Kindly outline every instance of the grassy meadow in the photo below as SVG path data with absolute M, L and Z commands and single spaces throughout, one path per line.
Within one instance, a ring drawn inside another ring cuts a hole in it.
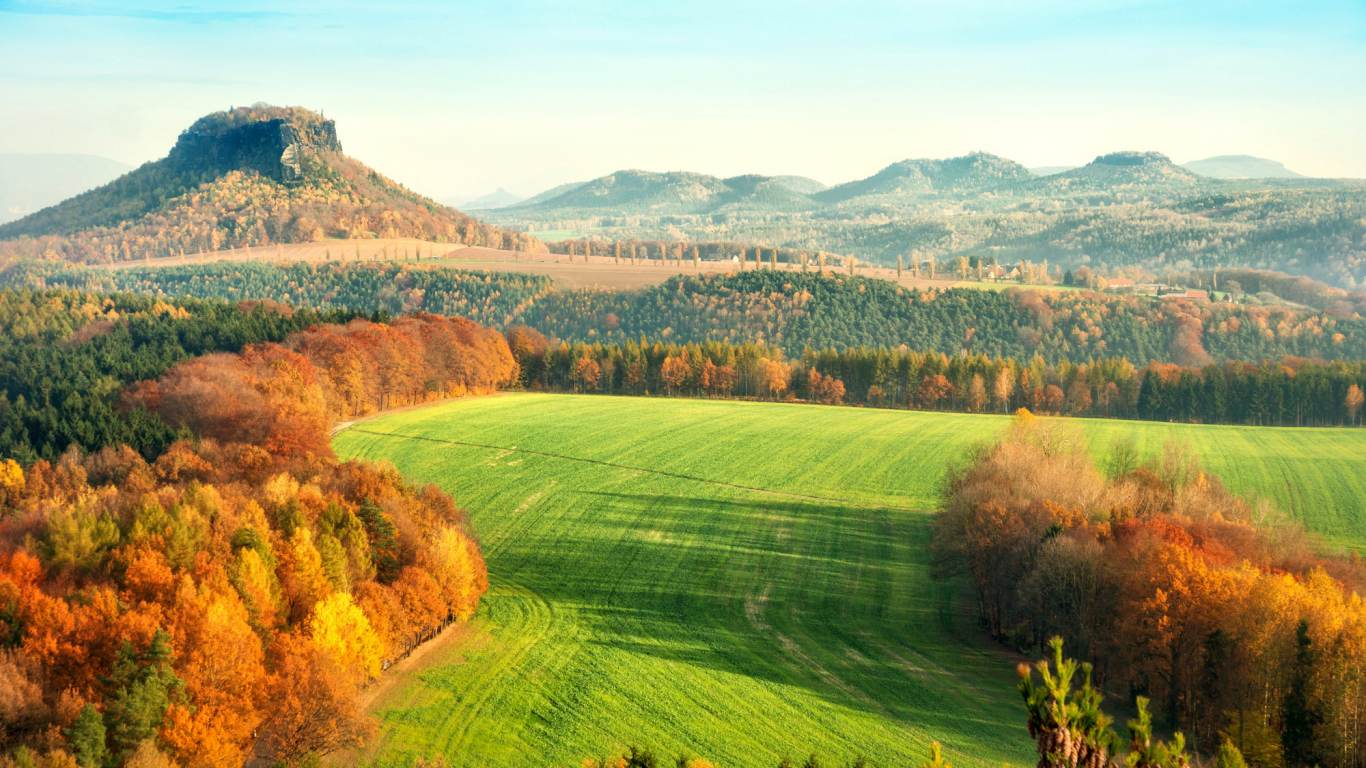
M 1033 763 L 1009 656 L 981 641 L 962 605 L 928 578 L 929 513 L 946 463 L 1007 425 L 1004 417 L 742 402 L 514 394 L 461 401 L 379 418 L 344 430 L 333 441 L 340 456 L 390 460 L 413 478 L 437 483 L 469 510 L 489 564 L 492 588 L 475 622 L 457 639 L 431 652 L 416 671 L 384 689 L 373 705 L 382 729 L 371 756 L 380 765 L 409 765 L 416 756 L 444 753 L 453 766 L 567 766 L 633 741 L 672 755 L 684 749 L 725 766 L 772 766 L 784 754 L 798 762 L 814 750 L 828 764 L 862 755 L 884 767 L 917 765 L 931 739 L 944 742 L 948 758 L 958 767 Z M 1366 431 L 1252 428 L 1077 420 L 1099 454 L 1121 431 L 1133 434 L 1142 450 L 1155 452 L 1172 433 L 1186 441 L 1237 491 L 1270 496 L 1340 547 L 1366 540 Z

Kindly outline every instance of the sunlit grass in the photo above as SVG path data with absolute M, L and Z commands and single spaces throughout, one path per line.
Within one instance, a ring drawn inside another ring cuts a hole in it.
M 928 578 L 928 516 L 947 462 L 1006 426 L 1004 417 L 739 402 L 521 394 L 452 403 L 361 423 L 335 438 L 340 455 L 390 459 L 409 476 L 438 483 L 470 511 L 489 563 L 493 588 L 469 636 L 426 661 L 427 670 L 395 687 L 376 704 L 384 726 L 376 754 L 383 765 L 407 765 L 415 756 L 444 752 L 455 766 L 576 765 L 581 758 L 634 740 L 674 754 L 682 748 L 729 766 L 772 766 L 782 754 L 798 759 L 815 750 L 830 762 L 860 755 L 887 766 L 917 765 L 929 739 L 944 741 L 952 763 L 964 766 L 1034 763 L 1013 684 L 1013 661 L 983 642 L 955 602 Z M 1099 453 L 1121 432 L 1131 432 L 1143 451 L 1156 452 L 1169 434 L 1186 439 L 1236 491 L 1269 494 L 1341 544 L 1365 540 L 1366 430 L 1253 429 L 1078 420 Z

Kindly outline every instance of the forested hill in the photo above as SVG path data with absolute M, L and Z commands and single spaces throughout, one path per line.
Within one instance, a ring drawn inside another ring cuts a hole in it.
M 1156 361 L 1198 365 L 1212 361 L 1273 359 L 1290 356 L 1332 359 L 1366 359 L 1366 322 L 1355 312 L 1343 319 L 1322 312 L 1073 291 L 1063 292 L 1007 290 L 1002 292 L 965 288 L 925 291 L 906 289 L 886 280 L 783 272 L 756 271 L 730 276 L 674 278 L 659 286 L 635 292 L 589 290 L 549 293 L 521 313 L 520 320 L 550 336 L 582 342 L 646 339 L 680 343 L 752 340 L 800 354 L 805 347 L 845 349 L 867 346 L 1029 358 L 1037 354 L 1051 361 L 1123 356 L 1141 363 Z
M 305 242 L 331 237 L 412 237 L 439 242 L 458 242 L 518 250 L 536 250 L 541 245 L 529 236 L 485 224 L 405 188 L 343 153 L 334 122 L 308 110 L 260 105 L 210 114 L 188 127 L 165 158 L 147 163 L 110 183 L 0 227 L 0 252 L 31 256 L 54 255 L 81 262 L 102 262 L 280 243 Z
M 553 288 L 551 278 L 535 274 L 474 271 L 391 262 L 354 264 L 293 262 L 276 265 L 250 262 L 229 262 L 149 268 L 136 267 L 113 270 L 95 269 L 64 264 L 29 262 L 0 270 L 0 288 L 59 288 L 105 293 L 136 293 L 160 298 L 179 297 L 229 300 L 269 300 L 317 310 L 354 309 L 368 313 L 378 311 L 396 315 L 416 311 L 468 318 L 480 323 L 501 327 L 511 322 L 524 307 Z
M 1256 361 L 1292 357 L 1366 360 L 1366 325 L 1358 304 L 1341 297 L 1316 309 L 1154 298 L 1082 291 L 986 290 L 971 288 L 923 291 L 872 278 L 758 270 L 725 276 L 676 277 L 659 286 L 636 291 L 558 290 L 543 276 L 397 264 L 260 264 L 222 263 L 109 271 L 58 264 L 28 263 L 0 270 L 0 287 L 61 288 L 103 292 L 133 292 L 154 297 L 189 296 L 224 300 L 268 299 L 308 308 L 397 313 L 419 311 L 461 316 L 496 327 L 525 324 L 562 341 L 587 343 L 647 340 L 667 343 L 756 342 L 800 356 L 804 349 L 896 348 L 1029 359 L 1038 354 L 1050 363 L 1122 356 L 1139 364 L 1156 361 L 1195 366 L 1226 360 Z M 1232 273 L 1261 287 L 1270 286 L 1271 273 Z
M 131 295 L 99 295 L 73 291 L 0 291 L 0 457 L 17 457 L 28 463 L 38 459 L 54 460 L 72 444 L 86 451 L 126 444 L 152 459 L 178 438 L 177 432 L 156 416 L 141 410 L 121 411 L 118 404 L 121 389 L 134 382 L 157 377 L 168 368 L 187 359 L 214 352 L 237 352 L 247 345 L 281 341 L 291 334 L 322 322 L 345 322 L 357 316 L 351 312 L 316 313 L 256 302 L 235 304 L 184 299 L 170 301 Z

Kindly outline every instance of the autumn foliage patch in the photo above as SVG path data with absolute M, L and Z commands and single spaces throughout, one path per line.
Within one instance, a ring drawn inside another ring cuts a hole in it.
M 73 447 L 54 462 L 0 463 L 0 682 L 6 693 L 0 712 L 0 741 L 21 761 L 36 753 L 52 764 L 127 765 L 239 766 L 253 752 L 290 763 L 358 745 L 372 729 L 357 700 L 358 690 L 391 662 L 447 624 L 471 616 L 487 588 L 486 567 L 464 514 L 435 486 L 410 486 L 391 466 L 335 461 L 327 435 L 332 420 L 435 397 L 487 391 L 512 381 L 517 370 L 502 335 L 464 320 L 412 315 L 387 325 L 364 321 L 312 328 L 279 344 L 250 345 L 240 354 L 212 354 L 190 360 L 124 392 L 124 407 L 145 409 L 195 434 L 150 461 L 128 447 L 109 447 L 87 454 Z
M 1270 510 L 1235 497 L 1178 445 L 1169 445 L 1159 456 L 1141 464 L 1131 444 L 1120 442 L 1111 450 L 1104 475 L 1096 471 L 1079 438 L 1059 425 L 1022 418 L 1000 442 L 981 447 L 949 475 L 932 551 L 939 576 L 962 575 L 971 586 L 983 627 L 994 637 L 1024 649 L 1042 649 L 1050 637 L 1063 637 L 1069 649 L 1094 664 L 1094 683 L 1114 697 L 1151 699 L 1158 719 L 1191 735 L 1195 745 L 1213 750 L 1228 739 L 1256 766 L 1361 765 L 1366 688 L 1362 662 L 1366 646 L 1366 611 L 1358 595 L 1366 575 L 1360 559 L 1317 556 L 1297 527 L 1277 523 Z

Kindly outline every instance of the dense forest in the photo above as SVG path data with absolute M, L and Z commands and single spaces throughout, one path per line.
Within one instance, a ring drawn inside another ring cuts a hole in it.
M 1059 424 L 1043 424 L 1025 413 L 998 443 L 980 448 L 951 472 L 935 527 L 931 554 L 939 577 L 965 576 L 972 585 L 982 623 L 992 637 L 1038 651 L 1055 635 L 1095 666 L 1086 668 L 1086 682 L 1129 699 L 1146 696 L 1165 725 L 1188 733 L 1196 746 L 1213 751 L 1226 740 L 1256 766 L 1360 766 L 1366 694 L 1362 655 L 1366 650 L 1366 612 L 1358 595 L 1366 584 L 1366 568 L 1358 557 L 1326 558 L 1316 555 L 1298 528 L 1276 524 L 1228 492 L 1185 451 L 1173 444 L 1148 464 L 1139 465 L 1133 445 L 1122 440 L 1113 445 L 1102 476 L 1077 436 Z M 1063 712 L 1037 707 L 1033 698 L 1058 682 L 1046 677 L 1041 687 L 1025 680 L 1024 691 L 1031 713 L 1031 736 Z M 1074 727 L 1064 740 L 1095 749 L 1097 742 L 1085 738 L 1089 725 L 1069 711 Z M 1090 761 L 1046 762 L 1040 765 L 1091 765 Z
M 229 262 L 148 268 L 139 267 L 114 270 L 93 269 L 56 262 L 25 262 L 0 271 L 0 287 L 30 287 L 63 288 L 100 293 L 135 293 L 158 297 L 181 296 L 232 301 L 268 300 L 321 310 L 342 309 L 399 314 L 418 311 L 468 318 L 482 324 L 503 327 L 525 307 L 552 289 L 552 281 L 546 276 L 521 273 L 472 271 L 390 262 L 356 264 L 291 262 L 272 265 L 258 262 Z
M 1203 301 L 1084 291 L 909 289 L 876 278 L 756 269 L 732 275 L 673 277 L 661 285 L 635 291 L 556 290 L 547 278 L 522 274 L 470 272 L 444 267 L 392 264 L 208 264 L 109 271 L 25 261 L 0 270 L 0 286 L 67 287 L 89 291 L 134 291 L 151 296 L 183 295 L 230 300 L 268 299 L 316 308 L 345 308 L 368 313 L 418 311 L 464 316 L 495 327 L 530 326 L 553 339 L 574 343 L 619 343 L 644 338 L 665 343 L 754 342 L 800 357 L 806 349 L 896 348 L 1027 360 L 1037 355 L 1049 363 L 1122 357 L 1143 364 L 1152 361 L 1200 367 L 1212 362 L 1272 360 L 1286 358 L 1366 360 L 1366 328 L 1361 297 L 1286 276 L 1237 273 L 1257 288 L 1275 288 L 1322 308 Z
M 190 299 L 164 300 L 124 294 L 102 295 L 60 290 L 0 290 L 0 437 L 0 457 L 15 457 L 27 464 L 39 458 L 54 462 L 71 444 L 88 453 L 107 447 L 129 446 L 151 461 L 179 437 L 175 429 L 144 409 L 121 410 L 118 403 L 121 390 L 135 382 L 156 377 L 177 363 L 211 352 L 235 352 L 250 344 L 282 341 L 290 334 L 322 322 L 345 322 L 357 314 L 343 310 L 320 313 L 254 302 L 228 303 Z
M 206 116 L 185 132 L 166 158 L 146 164 L 111 183 L 0 227 L 0 257 L 63 259 L 83 263 L 101 263 L 282 243 L 318 241 L 328 237 L 361 238 L 415 238 L 436 242 L 456 242 L 516 250 L 542 250 L 544 246 L 530 236 L 483 223 L 415 193 L 342 153 L 328 121 L 306 110 L 259 105 Z M 281 174 L 280 150 L 286 148 L 297 158 L 297 172 Z
M 337 461 L 329 445 L 333 420 L 430 398 L 490 391 L 515 381 L 517 367 L 502 335 L 464 319 L 413 314 L 385 324 L 356 319 L 339 326 L 281 307 L 238 308 L 189 300 L 176 304 L 134 297 L 5 292 L 7 333 L 28 340 L 39 358 L 45 349 L 77 349 L 123 335 L 90 359 L 112 372 L 102 384 L 121 414 L 141 413 L 188 439 L 139 451 L 97 430 L 87 451 L 75 440 L 53 461 L 10 449 L 0 463 L 0 748 L 6 765 L 95 768 L 168 765 L 239 766 L 252 754 L 293 765 L 360 745 L 374 727 L 359 705 L 358 694 L 389 663 L 451 622 L 472 616 L 487 585 L 486 566 L 464 516 L 440 490 L 410 486 L 391 467 Z M 257 342 L 292 321 L 308 326 L 276 343 L 248 343 L 238 352 L 213 352 L 254 331 Z M 143 336 L 194 341 L 182 346 L 128 342 Z M 56 418 L 82 428 L 82 411 L 58 411 Z M 141 372 L 155 378 L 119 386 Z
M 742 274 L 704 277 L 678 276 L 659 286 L 633 292 L 590 290 L 550 293 L 523 310 L 518 321 L 550 336 L 568 341 L 622 342 L 642 337 L 672 343 L 756 341 L 800 356 L 805 348 L 904 347 L 953 355 L 963 353 L 1027 359 L 1037 354 L 1049 361 L 1065 359 L 1078 363 L 1094 358 L 1120 356 L 1133 360 L 1198 365 L 1212 361 L 1273 359 L 1288 356 L 1331 359 L 1366 359 L 1366 323 L 1354 311 L 1348 316 L 1271 307 L 1070 291 L 948 289 L 921 291 L 870 278 L 753 270 Z
M 751 343 L 670 344 L 629 341 L 623 344 L 551 344 L 536 330 L 520 325 L 505 332 L 520 367 L 520 386 L 533 389 L 612 394 L 755 398 L 965 412 L 1009 413 L 1022 407 L 1043 414 L 1269 426 L 1350 426 L 1362 423 L 1366 362 L 1326 362 L 1291 358 L 1254 364 L 1231 361 L 1197 368 L 1155 363 L 1139 368 L 1122 357 L 1047 365 L 1041 357 L 1023 360 L 975 355 L 948 356 L 938 352 L 862 348 L 843 351 L 808 351 L 790 360 L 781 351 Z

